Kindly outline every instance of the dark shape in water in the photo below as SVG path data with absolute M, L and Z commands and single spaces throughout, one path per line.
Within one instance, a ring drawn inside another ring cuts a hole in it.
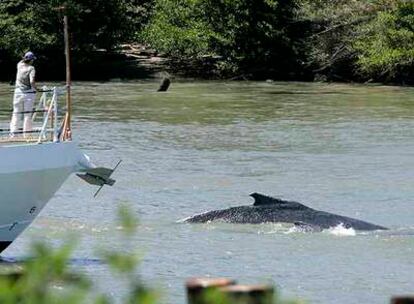
M 169 78 L 168 77 L 164 77 L 157 91 L 159 92 L 163 92 L 167 91 L 169 87 L 171 82 Z
M 251 224 L 255 224 L 271 222 L 278 223 L 291 223 L 308 231 L 318 231 L 338 226 L 342 224 L 345 228 L 352 228 L 356 230 L 387 230 L 388 228 L 366 222 L 348 217 L 313 209 L 297 202 L 283 200 L 267 196 L 257 193 L 250 194 L 256 200 L 252 206 L 241 206 L 220 210 L 216 210 L 192 216 L 184 220 L 184 222 L 191 223 L 204 223 L 212 221 L 220 221 L 230 223 Z

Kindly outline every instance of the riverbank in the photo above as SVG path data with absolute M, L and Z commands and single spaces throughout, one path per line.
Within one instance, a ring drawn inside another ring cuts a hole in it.
M 124 44 L 114 51 L 100 50 L 88 53 L 72 52 L 72 76 L 75 81 L 104 81 L 161 78 L 168 74 L 173 77 L 206 80 L 265 80 L 269 79 L 277 81 L 308 81 L 325 82 L 333 80 L 344 82 L 353 82 L 353 80 L 334 75 L 330 77 L 318 73 L 314 73 L 305 67 L 301 70 L 296 69 L 290 72 L 277 70 L 265 66 L 245 67 L 236 71 L 223 68 L 223 59 L 218 56 L 204 56 L 184 59 L 175 57 L 169 57 L 142 44 Z M 57 51 L 52 50 L 46 54 L 38 54 L 38 59 L 35 63 L 37 74 L 37 80 L 43 81 L 65 80 L 64 59 Z M 0 81 L 14 82 L 16 62 L 8 61 L 0 63 Z
M 368 83 L 372 81 L 343 73 L 325 73 L 313 70 L 308 67 L 286 69 L 286 67 L 279 70 L 265 66 L 246 66 L 235 71 L 223 68 L 223 58 L 216 56 L 204 56 L 196 58 L 182 59 L 175 57 L 169 57 L 143 44 L 124 44 L 111 51 L 102 49 L 86 53 L 72 52 L 72 76 L 75 81 L 103 81 L 145 79 L 159 79 L 167 75 L 177 78 L 188 78 L 204 80 L 263 80 L 286 81 L 325 82 L 360 83 Z M 51 50 L 46 54 L 38 54 L 38 59 L 35 63 L 38 81 L 53 81 L 65 79 L 64 58 L 56 51 Z M 14 82 L 16 62 L 0 61 L 0 81 Z M 408 81 L 406 82 L 384 82 L 384 84 L 397 85 L 413 85 Z
M 203 56 L 183 59 L 178 57 L 167 56 L 143 44 L 123 44 L 117 50 L 109 52 L 104 50 L 97 51 L 93 53 L 89 60 L 80 62 L 76 60 L 76 54 L 74 61 L 74 78 L 80 80 L 146 79 L 163 77 L 168 74 L 174 77 L 185 78 L 190 78 L 204 80 L 265 80 L 270 79 L 284 81 L 326 81 L 327 77 L 318 74 L 314 75 L 310 71 L 305 68 L 300 71 L 297 70 L 289 72 L 283 71 L 277 71 L 266 66 L 245 67 L 234 71 L 230 69 L 223 68 L 223 58 L 219 56 Z
M 103 50 L 97 50 L 86 54 L 74 51 L 72 53 L 72 76 L 74 80 L 83 81 L 107 81 L 111 80 L 144 79 L 157 78 L 165 72 L 171 70 L 170 66 L 169 59 L 159 54 L 155 51 L 140 44 L 128 45 L 122 45 L 116 50 L 111 51 Z M 37 54 L 38 58 L 35 63 L 38 81 L 65 80 L 65 70 L 64 57 L 56 55 L 57 51 L 51 51 L 47 54 Z M 2 72 L 0 75 L 0 80 L 13 82 L 15 75 L 15 65 L 17 62 L 0 62 L 0 69 Z

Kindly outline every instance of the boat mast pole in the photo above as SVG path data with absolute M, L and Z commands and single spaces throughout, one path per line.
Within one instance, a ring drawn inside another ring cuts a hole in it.
M 63 136 L 63 140 L 71 140 L 71 83 L 71 71 L 70 48 L 69 34 L 68 23 L 68 18 L 65 5 L 63 8 L 64 15 L 63 19 L 64 27 L 64 40 L 65 48 L 66 70 L 66 107 L 67 107 L 64 125 Z

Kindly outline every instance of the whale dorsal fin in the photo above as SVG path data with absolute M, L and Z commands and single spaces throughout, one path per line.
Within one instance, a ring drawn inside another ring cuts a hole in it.
M 256 206 L 266 205 L 277 204 L 284 204 L 287 202 L 285 201 L 258 193 L 257 194 L 256 192 L 249 195 L 255 199 L 253 200 L 255 200 L 253 205 Z
M 310 208 L 306 206 L 297 202 L 283 200 L 281 199 L 275 198 L 258 193 L 253 193 L 249 195 L 255 199 L 253 206 L 266 206 L 273 205 L 277 206 L 281 208 L 294 209 L 303 209 Z

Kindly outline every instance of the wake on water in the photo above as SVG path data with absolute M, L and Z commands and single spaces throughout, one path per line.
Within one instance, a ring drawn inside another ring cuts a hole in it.
M 356 231 L 352 227 L 348 228 L 347 228 L 342 224 L 344 223 L 341 223 L 335 227 L 324 230 L 328 233 L 337 236 L 354 236 L 356 235 Z
M 414 236 L 414 226 L 408 227 L 403 227 L 386 230 L 362 231 L 358 231 L 351 227 L 348 228 L 342 223 L 336 226 L 320 231 L 312 229 L 312 227 L 304 225 L 305 226 L 294 225 L 286 223 L 272 223 L 250 224 L 240 224 L 228 223 L 220 221 L 211 221 L 201 224 L 196 225 L 202 229 L 203 229 L 242 233 L 267 234 L 283 234 L 287 235 L 292 234 L 319 233 L 340 237 L 350 236 L 365 235 L 385 236 L 386 237 Z M 184 218 L 183 220 L 177 221 L 177 223 L 182 223 L 186 220 Z
M 351 228 L 347 228 L 342 224 L 344 223 L 340 223 L 340 224 L 334 227 L 328 228 L 330 229 L 325 229 L 321 231 L 322 233 L 329 234 L 337 236 L 353 236 L 357 235 L 355 229 Z M 286 232 L 283 232 L 286 234 L 299 233 L 303 233 L 316 232 L 306 227 L 298 226 L 294 226 L 289 228 Z
M 241 233 L 274 234 L 283 234 L 288 235 L 288 234 L 321 233 L 336 236 L 353 236 L 357 235 L 357 232 L 354 228 L 346 228 L 342 223 L 334 227 L 320 231 L 312 229 L 312 227 L 304 226 L 299 226 L 283 223 L 273 223 L 251 224 L 241 224 L 227 223 L 214 221 L 202 224 L 201 226 L 208 230 L 215 230 L 231 232 Z M 365 232 L 358 232 L 359 234 Z
M 251 224 L 245 225 L 237 224 L 233 224 L 218 222 L 210 222 L 203 224 L 208 230 L 214 229 L 226 231 L 241 232 L 246 233 L 269 234 L 283 234 L 287 235 L 292 234 L 319 233 L 336 236 L 342 237 L 343 236 L 356 236 L 357 234 L 361 234 L 374 233 L 372 232 L 366 232 L 358 231 L 358 232 L 354 229 L 345 227 L 342 223 L 334 227 L 320 231 L 312 229 L 311 227 L 303 226 L 299 226 L 283 223 L 264 223 L 257 225 Z

